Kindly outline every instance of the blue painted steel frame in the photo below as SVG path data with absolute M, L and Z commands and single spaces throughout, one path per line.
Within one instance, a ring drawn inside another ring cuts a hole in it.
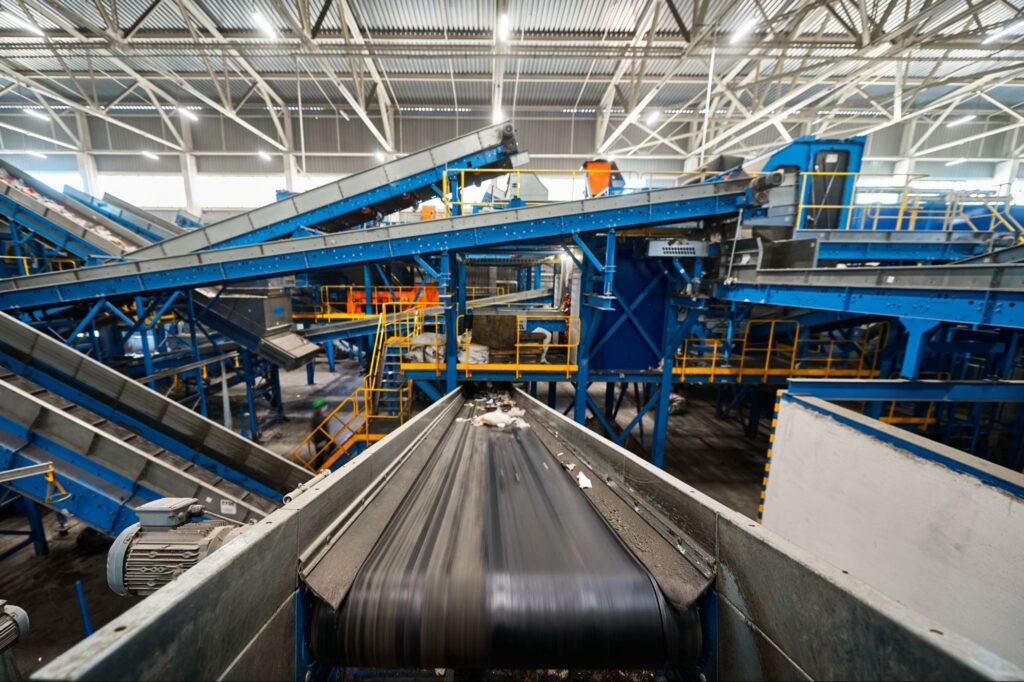
M 716 285 L 715 296 L 723 300 L 855 313 L 1018 328 L 1024 328 L 1024 291 L 974 291 L 939 289 L 903 289 L 887 287 L 864 287 L 777 285 L 741 283 Z
M 88 259 L 92 257 L 109 257 L 100 249 L 70 233 L 48 220 L 24 208 L 15 202 L 4 196 L 0 195 L 0 213 L 8 222 L 40 237 L 57 248 L 66 251 L 79 258 Z
M 405 236 L 357 244 L 344 244 L 300 251 L 278 253 L 281 249 L 222 263 L 214 262 L 171 269 L 114 276 L 102 279 L 72 282 L 20 290 L 8 290 L 0 293 L 0 309 L 39 307 L 65 302 L 144 292 L 150 294 L 160 291 L 269 277 L 297 272 L 333 268 L 343 265 L 410 258 L 415 254 L 437 253 L 507 243 L 512 232 L 520 242 L 557 238 L 577 233 L 600 231 L 615 227 L 655 225 L 736 212 L 744 203 L 747 192 L 733 192 L 652 205 L 640 205 L 627 209 L 613 208 L 527 220 L 421 236 Z M 299 245 L 304 240 L 293 240 L 289 245 Z
M 66 185 L 62 191 L 72 198 L 88 206 L 92 209 L 152 242 L 162 241 L 165 237 L 152 231 L 152 226 L 149 222 L 118 207 L 110 204 L 85 192 Z
M 191 447 L 186 443 L 171 437 L 140 420 L 120 412 L 102 400 L 96 399 L 89 393 L 73 385 L 72 380 L 59 372 L 27 364 L 0 347 L 0 363 L 19 375 L 25 377 L 44 388 L 120 425 L 136 431 L 146 439 L 209 470 L 226 479 L 236 483 L 247 489 L 275 500 L 280 499 L 281 494 L 268 486 L 228 467 Z
M 123 491 L 132 491 L 142 502 L 157 499 L 163 496 L 147 488 L 141 487 L 113 472 L 104 469 L 103 474 L 96 474 L 97 480 L 106 482 L 122 496 L 114 497 L 113 491 L 105 492 L 89 481 L 87 476 L 73 476 L 61 471 L 57 472 L 58 479 L 72 497 L 59 504 L 59 508 L 73 514 L 92 527 L 114 537 L 121 531 L 138 520 L 134 512 L 127 507 Z M 25 496 L 41 504 L 46 504 L 49 483 L 41 476 L 32 476 L 5 483 L 10 487 Z M 33 465 L 41 462 L 0 444 L 0 470 Z M 48 451 L 48 458 L 58 462 L 63 459 L 56 454 L 65 448 L 32 434 L 33 443 Z M 114 488 L 121 478 L 119 489 Z
M 873 401 L 877 400 L 907 402 L 1024 402 L 1024 381 L 963 381 L 810 379 L 790 378 L 787 391 L 794 395 L 808 395 L 832 401 Z

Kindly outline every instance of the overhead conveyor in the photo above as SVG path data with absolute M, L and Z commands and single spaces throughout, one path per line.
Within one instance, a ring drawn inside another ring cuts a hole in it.
M 275 498 L 309 479 L 310 475 L 305 469 L 142 385 L 45 334 L 0 312 L 0 364 L 53 393 L 85 407 L 97 415 L 137 432 L 146 439 L 217 474 L 265 497 Z
M 0 213 L 6 221 L 28 231 L 50 245 L 84 259 L 95 258 L 119 258 L 151 243 L 138 234 L 108 218 L 90 207 L 50 187 L 9 163 L 0 160 Z
M 517 156 L 518 148 L 511 123 L 502 123 L 490 126 L 305 192 L 138 250 L 131 257 L 153 259 L 210 249 L 260 243 L 288 236 L 300 228 L 313 227 L 326 232 L 333 232 L 369 222 L 379 217 L 439 195 L 443 176 L 448 168 L 496 169 L 509 168 L 525 160 Z M 474 182 L 496 176 L 470 173 L 466 182 Z
M 33 308 L 60 303 L 242 281 L 355 264 L 413 257 L 419 255 L 506 244 L 565 238 L 574 234 L 652 226 L 732 214 L 760 204 L 750 192 L 750 178 L 739 178 L 675 188 L 461 216 L 413 224 L 393 225 L 321 236 L 157 258 L 0 281 L 0 309 Z M 766 205 L 794 203 L 795 177 L 786 177 L 780 186 L 757 193 Z

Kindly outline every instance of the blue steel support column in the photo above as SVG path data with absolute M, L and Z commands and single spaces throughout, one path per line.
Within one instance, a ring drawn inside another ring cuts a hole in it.
M 242 349 L 240 352 L 242 362 L 246 392 L 248 415 L 248 426 L 250 434 L 250 438 L 254 441 L 258 439 L 258 433 L 255 409 L 255 399 L 253 390 L 256 381 L 254 364 L 252 355 L 248 350 Z
M 456 298 L 458 315 L 466 315 L 467 307 L 467 291 L 466 286 L 467 276 L 465 258 L 457 255 L 455 261 L 456 265 L 455 294 Z
M 580 283 L 580 301 L 579 305 L 580 317 L 580 341 L 577 347 L 577 363 L 578 368 L 574 404 L 574 420 L 581 424 L 586 424 L 587 396 L 589 368 L 590 342 L 595 335 L 596 327 L 596 309 L 586 303 L 590 287 L 594 274 L 594 270 L 589 260 L 584 260 L 582 264 Z
M 146 310 L 142 297 L 135 297 L 134 302 L 141 342 L 141 346 L 143 354 L 143 360 L 146 376 L 151 375 L 154 371 L 152 358 L 149 345 L 149 334 L 144 321 Z M 155 382 L 151 382 L 147 385 L 151 388 L 155 388 Z
M 194 301 L 191 289 L 188 293 L 188 307 L 190 343 L 192 348 L 195 361 L 201 361 L 201 356 L 196 329 L 196 321 Z M 204 417 L 207 416 L 207 407 L 203 374 L 203 368 L 199 367 L 195 371 L 197 389 L 197 393 L 199 398 L 200 412 Z
M 36 502 L 25 497 L 21 497 L 19 503 L 22 512 L 26 517 L 29 527 L 31 540 L 37 557 L 42 557 L 48 555 L 48 545 L 44 528 L 38 506 Z
M 333 341 L 324 344 L 324 348 L 328 364 L 329 371 L 333 373 L 336 372 L 335 347 Z
M 368 315 L 372 314 L 373 310 L 372 291 L 372 277 L 370 265 L 364 265 L 362 269 L 363 270 L 364 290 L 364 313 Z M 375 345 L 375 334 L 370 334 L 365 339 L 367 353 L 368 357 Z M 367 357 L 367 366 L 372 362 L 372 358 Z
M 548 385 L 547 402 L 548 406 L 554 409 L 557 403 L 557 382 L 549 381 Z
M 440 296 L 445 310 L 445 381 L 446 393 L 453 391 L 457 387 L 458 321 L 458 310 L 456 301 L 451 290 L 451 255 L 446 251 L 441 254 L 438 283 Z
M 660 468 L 664 466 L 665 442 L 667 434 L 668 412 L 674 377 L 673 373 L 675 353 L 682 341 L 688 334 L 698 319 L 702 308 L 693 307 L 689 309 L 685 317 L 681 322 L 676 320 L 676 309 L 672 301 L 672 291 L 666 298 L 666 310 L 665 331 L 663 339 L 662 370 L 652 438 L 652 463 Z
M 613 418 L 613 414 L 615 403 L 615 382 L 606 382 L 605 393 L 604 415 L 606 419 L 610 420 Z
M 939 325 L 938 321 L 909 318 L 901 318 L 900 322 L 908 332 L 908 337 L 901 372 L 902 377 L 912 379 L 917 377 L 925 346 L 925 335 Z
M 461 200 L 460 195 L 459 178 L 458 174 L 451 174 L 449 183 L 450 193 L 450 207 L 451 215 L 455 216 L 462 215 L 463 211 L 460 202 Z

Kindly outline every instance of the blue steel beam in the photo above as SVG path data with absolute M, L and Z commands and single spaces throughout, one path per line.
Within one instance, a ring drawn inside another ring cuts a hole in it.
M 1024 402 L 1024 381 L 944 381 L 922 380 L 859 380 L 790 378 L 787 391 L 795 395 L 808 395 L 832 401 L 962 402 Z
M 982 242 L 946 242 L 942 243 L 928 242 L 914 243 L 910 242 L 900 243 L 885 242 L 869 243 L 839 242 L 819 242 L 818 261 L 868 262 L 903 261 L 945 262 L 958 260 L 982 253 L 986 247 Z
M 901 288 L 884 286 L 867 287 L 781 284 L 737 283 L 715 285 L 715 296 L 721 300 L 872 315 L 1019 328 L 1024 328 L 1024 291 Z
M 63 192 L 71 197 L 151 242 L 157 242 L 175 235 L 161 226 L 152 223 L 139 216 L 132 213 L 126 209 L 115 206 L 73 187 L 65 185 Z
M 143 487 L 132 488 L 127 480 L 128 487 L 121 487 L 105 478 L 69 464 L 48 449 L 37 444 L 30 444 L 22 442 L 17 448 L 7 443 L 0 443 L 0 470 L 34 465 L 48 461 L 53 463 L 56 478 L 71 496 L 64 499 L 54 496 L 55 491 L 43 476 L 32 476 L 11 481 L 4 484 L 22 495 L 50 508 L 80 519 L 88 525 L 105 534 L 115 536 L 138 519 L 132 509 L 140 504 L 160 498 L 162 495 Z
M 350 231 L 330 235 L 103 266 L 0 281 L 0 309 L 31 308 L 114 295 L 126 295 L 249 280 L 355 264 L 409 258 L 416 255 L 490 246 L 504 243 L 555 240 L 577 233 L 660 225 L 679 221 L 737 213 L 747 202 L 747 180 L 741 179 L 648 192 L 537 206 L 409 224 Z

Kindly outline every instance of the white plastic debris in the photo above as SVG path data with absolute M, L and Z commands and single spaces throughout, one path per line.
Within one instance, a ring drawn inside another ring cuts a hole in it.
M 592 481 L 582 472 L 577 473 L 577 481 L 580 488 L 583 489 L 592 488 Z
M 572 472 L 576 466 L 575 463 L 570 463 L 566 465 L 567 471 Z
M 513 407 L 508 410 L 507 414 L 511 417 L 515 418 L 519 418 L 525 416 L 525 411 L 523 408 Z

